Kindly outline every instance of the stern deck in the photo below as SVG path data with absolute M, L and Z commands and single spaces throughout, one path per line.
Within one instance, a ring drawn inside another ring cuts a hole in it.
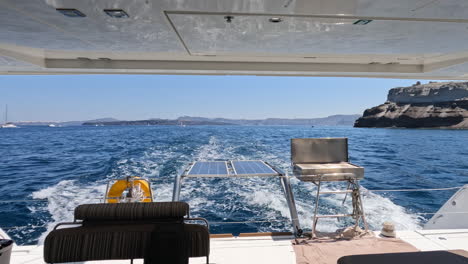
M 248 263 L 292 264 L 297 263 L 295 254 L 292 243 L 294 237 L 286 235 L 277 236 L 263 235 L 259 233 L 246 236 L 242 234 L 238 237 L 216 237 L 211 239 L 211 246 L 210 263 L 223 264 Z M 460 249 L 468 251 L 468 229 L 443 229 L 439 230 L 426 230 L 404 231 L 397 231 L 397 236 L 402 240 L 422 251 L 441 250 L 456 250 Z M 11 258 L 11 264 L 43 264 L 43 246 L 38 246 L 14 246 Z M 199 264 L 206 263 L 205 258 L 191 258 L 189 264 Z M 85 263 L 130 263 L 129 259 L 120 261 L 94 261 Z M 134 260 L 134 263 L 143 263 L 143 260 Z M 374 233 L 378 235 L 379 231 Z

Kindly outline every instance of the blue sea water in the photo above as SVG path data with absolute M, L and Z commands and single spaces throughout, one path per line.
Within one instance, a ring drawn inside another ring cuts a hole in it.
M 344 127 L 264 126 L 144 126 L 84 127 L 25 127 L 17 129 L 0 129 L 0 225 L 19 244 L 30 244 L 41 243 L 46 233 L 58 222 L 72 220 L 73 209 L 79 204 L 98 202 L 103 195 L 108 180 L 131 175 L 148 177 L 151 181 L 157 201 L 171 200 L 174 176 L 190 162 L 195 160 L 260 159 L 267 161 L 290 173 L 290 139 L 298 137 L 348 137 L 351 162 L 365 167 L 365 178 L 361 183 L 364 188 L 364 205 L 370 227 L 378 230 L 384 220 L 394 221 L 399 229 L 420 228 L 430 216 L 418 214 L 435 212 L 455 191 L 378 193 L 366 190 L 387 189 L 432 188 L 459 186 L 468 183 L 468 131 L 453 130 L 371 129 Z M 266 231 L 290 231 L 289 212 L 277 179 L 261 178 L 242 179 L 188 179 L 184 181 L 181 199 L 190 203 L 192 215 L 204 217 L 213 222 L 276 219 L 269 223 L 223 224 L 212 224 L 211 233 L 232 233 Z M 305 229 L 310 229 L 314 202 L 314 185 L 291 179 L 301 222 Z M 337 213 L 343 211 L 340 207 L 343 196 L 333 195 L 323 199 L 319 210 L 324 213 Z M 330 219 L 319 222 L 318 230 L 333 231 L 350 223 Z M 340 187 L 328 183 L 325 188 L 336 189 Z

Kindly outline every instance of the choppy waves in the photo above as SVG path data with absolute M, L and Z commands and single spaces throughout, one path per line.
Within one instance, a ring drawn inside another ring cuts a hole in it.
M 131 129 L 111 128 L 94 129 L 100 133 L 101 146 L 107 149 L 99 156 L 100 150 L 95 150 L 96 162 L 100 162 L 97 171 L 89 171 L 74 179 L 70 177 L 60 180 L 60 173 L 50 173 L 50 177 L 56 179 L 43 187 L 33 191 L 23 190 L 22 195 L 35 199 L 45 199 L 47 202 L 29 204 L 19 215 L 33 220 L 35 224 L 22 229 L 18 228 L 8 231 L 20 244 L 41 243 L 47 233 L 59 222 L 69 221 L 73 220 L 73 210 L 78 204 L 99 202 L 102 198 L 108 180 L 133 175 L 144 176 L 151 180 L 157 201 L 169 201 L 172 197 L 174 176 L 190 162 L 196 160 L 257 159 L 267 160 L 285 171 L 289 171 L 289 138 L 296 137 L 349 136 L 351 144 L 358 142 L 367 142 L 365 151 L 354 148 L 350 151 L 354 162 L 366 167 L 366 179 L 363 183 L 364 188 L 377 189 L 399 177 L 399 185 L 406 175 L 401 175 L 404 160 L 390 157 L 379 157 L 382 148 L 369 146 L 373 139 L 381 142 L 382 138 L 370 134 L 383 130 L 368 130 L 345 128 L 335 128 L 317 129 L 289 127 L 168 127 L 143 128 L 135 127 Z M 246 179 L 185 179 L 180 197 L 191 205 L 192 215 L 204 217 L 213 222 L 235 222 L 255 220 L 271 220 L 271 222 L 237 224 L 213 224 L 211 231 L 215 233 L 228 233 L 276 231 L 290 231 L 289 212 L 278 179 L 260 178 Z M 437 198 L 433 196 L 408 196 L 397 194 L 373 193 L 364 189 L 363 196 L 366 215 L 371 228 L 378 229 L 385 220 L 395 222 L 398 229 L 418 229 L 426 219 L 419 217 L 416 213 L 421 210 L 436 210 L 451 193 Z M 300 220 L 302 227 L 309 230 L 312 224 L 311 220 L 315 199 L 314 195 L 315 185 L 292 179 L 293 188 Z M 321 198 L 320 213 L 342 213 L 341 204 L 344 195 L 332 195 Z M 325 219 L 318 224 L 319 230 L 332 231 L 350 224 L 345 220 Z M 387 144 L 380 142 L 391 156 L 399 152 L 402 145 L 387 139 Z M 467 179 L 451 177 L 451 183 L 461 184 Z M 118 143 L 103 138 L 106 133 L 113 134 Z M 330 190 L 337 190 L 339 186 L 327 183 L 324 188 Z M 88 164 L 79 164 L 74 170 L 86 169 Z M 68 133 L 77 133 L 86 128 L 76 128 L 76 130 L 70 129 Z M 397 165 L 382 165 L 386 162 L 398 160 Z M 21 223 L 0 223 L 9 227 Z M 415 201 L 421 202 L 422 206 L 411 206 Z M 410 188 L 414 179 L 410 177 L 407 181 Z M 64 145 L 75 143 L 70 137 Z M 344 208 L 351 209 L 349 199 Z M 43 165 L 60 167 L 59 160 L 57 164 Z M 413 167 L 410 172 L 419 171 Z M 79 156 L 87 156 L 85 151 Z M 448 177 L 445 173 L 439 177 Z M 424 177 L 420 173 L 416 177 Z M 77 157 L 77 163 L 82 161 Z M 431 183 L 433 179 L 426 181 Z

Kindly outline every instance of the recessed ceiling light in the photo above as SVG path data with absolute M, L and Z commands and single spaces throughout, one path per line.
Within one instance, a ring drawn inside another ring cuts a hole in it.
M 227 23 L 231 23 L 234 18 L 234 16 L 228 15 L 223 18 L 225 19 Z
M 111 17 L 116 18 L 128 18 L 129 16 L 124 10 L 120 9 L 104 9 L 103 11 L 108 15 Z
M 273 23 L 277 23 L 282 22 L 282 19 L 278 17 L 272 17 L 268 20 Z
M 68 17 L 86 17 L 86 15 L 80 11 L 76 9 L 64 8 L 57 8 L 56 10 L 62 14 Z
M 353 23 L 355 25 L 366 25 L 373 21 L 374 20 L 358 20 Z

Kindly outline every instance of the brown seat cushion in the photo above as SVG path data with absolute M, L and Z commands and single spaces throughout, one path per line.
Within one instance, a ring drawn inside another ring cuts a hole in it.
M 337 264 L 446 264 L 468 264 L 468 258 L 460 255 L 445 251 L 427 251 L 425 252 L 415 252 L 393 253 L 380 254 L 358 255 L 346 256 L 339 258 Z

